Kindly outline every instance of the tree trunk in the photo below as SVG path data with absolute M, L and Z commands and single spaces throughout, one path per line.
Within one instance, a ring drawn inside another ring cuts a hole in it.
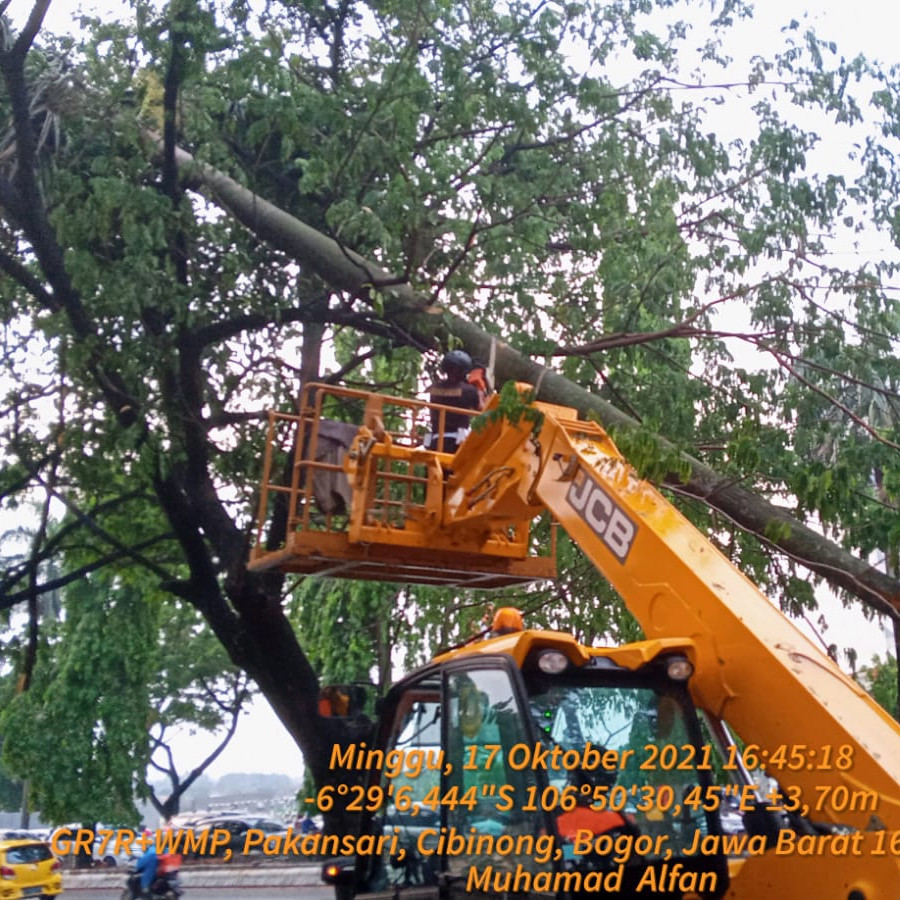
M 336 289 L 359 295 L 374 286 L 383 295 L 384 319 L 423 346 L 436 346 L 452 334 L 474 355 L 488 358 L 494 338 L 477 326 L 417 296 L 413 289 L 370 261 L 300 221 L 213 168 L 198 162 L 184 150 L 178 150 L 175 157 L 185 183 L 231 214 L 262 239 L 289 254 Z M 691 474 L 687 484 L 674 472 L 665 479 L 728 517 L 742 528 L 777 547 L 840 590 L 847 591 L 878 612 L 896 619 L 900 608 L 900 582 L 858 558 L 796 519 L 788 510 L 771 503 L 689 456 Z M 638 425 L 629 415 L 521 354 L 503 342 L 496 343 L 495 370 L 498 380 L 517 380 L 535 385 L 538 399 L 576 408 L 581 414 L 594 413 L 608 427 Z M 773 533 L 781 535 L 774 542 L 764 536 Z
M 30 782 L 26 778 L 22 783 L 22 799 L 20 813 L 20 818 L 19 827 L 23 829 L 30 829 Z

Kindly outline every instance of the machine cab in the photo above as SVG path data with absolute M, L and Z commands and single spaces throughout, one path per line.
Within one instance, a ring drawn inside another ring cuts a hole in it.
M 663 642 L 650 642 L 601 652 L 584 648 L 567 635 L 521 630 L 451 652 L 399 683 L 387 697 L 377 748 L 371 757 L 372 784 L 380 785 L 381 807 L 361 819 L 361 832 L 382 839 L 357 846 L 374 850 L 333 866 L 325 878 L 337 884 L 338 896 L 418 898 L 610 893 L 623 898 L 652 895 L 656 898 L 721 897 L 727 886 L 727 864 L 719 853 L 697 851 L 703 839 L 720 831 L 711 785 L 712 766 L 685 683 L 691 668 L 685 657 Z

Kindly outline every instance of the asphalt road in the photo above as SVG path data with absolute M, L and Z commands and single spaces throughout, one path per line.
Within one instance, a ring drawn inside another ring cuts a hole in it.
M 243 898 L 250 900 L 302 900 L 334 900 L 334 889 L 329 886 L 321 885 L 308 887 L 297 886 L 287 887 L 246 887 L 224 888 L 192 888 L 184 893 L 185 900 L 239 900 Z M 91 888 L 82 890 L 66 889 L 61 896 L 64 900 L 118 900 L 122 888 L 108 889 Z

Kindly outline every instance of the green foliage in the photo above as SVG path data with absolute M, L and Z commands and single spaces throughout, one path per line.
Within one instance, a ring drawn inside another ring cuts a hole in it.
M 539 434 L 543 418 L 540 412 L 531 405 L 534 399 L 533 391 L 521 392 L 513 382 L 504 383 L 498 392 L 498 399 L 496 407 L 473 419 L 472 428 L 476 431 L 482 429 L 492 422 L 504 421 L 516 426 L 521 422 L 528 423 L 530 431 L 535 435 Z
M 21 810 L 24 796 L 23 786 L 22 782 L 10 777 L 0 764 L 0 810 L 13 812 Z M 2 751 L 2 744 L 0 744 L 0 751 Z
M 379 583 L 322 579 L 304 579 L 292 594 L 290 617 L 308 649 L 310 661 L 317 671 L 323 684 L 374 684 L 382 694 L 392 681 L 392 664 L 396 661 L 402 666 L 414 658 L 420 642 L 406 617 L 408 599 L 400 586 Z
M 620 451 L 642 478 L 656 482 L 663 480 L 670 474 L 676 474 L 682 482 L 687 482 L 690 475 L 690 464 L 675 446 L 666 446 L 659 438 L 658 432 L 644 427 L 639 428 L 619 429 L 613 430 L 613 436 Z
M 249 694 L 243 680 L 234 688 L 228 680 L 237 677 L 220 644 L 191 607 L 167 603 L 136 571 L 107 572 L 80 579 L 61 592 L 62 621 L 45 618 L 34 677 L 30 690 L 15 694 L 16 669 L 5 679 L 0 728 L 5 765 L 31 785 L 30 803 L 48 819 L 138 823 L 134 800 L 146 796 L 147 765 L 156 748 L 154 739 L 167 740 L 167 731 L 175 727 L 217 731 L 230 724 L 229 709 Z M 3 797 L 21 796 L 21 786 L 2 778 Z M 21 647 L 13 643 L 10 659 L 21 658 Z
M 172 763 L 190 772 L 203 761 L 198 759 L 184 760 L 175 755 L 169 760 L 169 736 L 174 729 L 194 733 L 201 731 L 226 735 L 252 693 L 244 675 L 228 659 L 221 644 L 194 608 L 186 604 L 167 603 L 157 594 L 151 594 L 146 598 L 159 609 L 160 620 L 146 677 L 149 693 L 146 720 L 152 755 L 157 766 L 170 773 Z M 169 788 L 178 789 L 174 783 Z
M 862 668 L 858 673 L 859 680 L 880 706 L 896 718 L 900 709 L 898 705 L 898 675 L 896 658 L 888 654 L 884 659 L 876 655 L 868 666 Z
M 81 820 L 136 824 L 139 818 L 133 801 L 143 794 L 143 774 L 149 756 L 147 743 L 148 673 L 152 662 L 157 621 L 156 614 L 136 592 L 102 577 L 81 582 L 69 590 L 69 615 L 60 628 L 58 654 L 53 661 L 43 652 L 30 689 L 14 697 L 3 713 L 0 725 L 3 735 L 3 760 L 8 770 L 30 781 L 32 803 L 51 821 Z

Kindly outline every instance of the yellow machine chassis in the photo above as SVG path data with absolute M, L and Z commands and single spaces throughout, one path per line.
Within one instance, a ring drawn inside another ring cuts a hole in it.
M 549 528 L 542 553 L 532 523 L 539 516 L 552 516 L 622 597 L 644 631 L 646 641 L 627 649 L 638 656 L 658 651 L 659 642 L 675 641 L 694 666 L 688 688 L 695 703 L 714 722 L 727 722 L 761 759 L 791 759 L 772 774 L 821 820 L 857 828 L 868 849 L 852 856 L 773 854 L 733 861 L 729 898 L 795 897 L 872 900 L 900 896 L 900 726 L 803 634 L 653 486 L 640 479 L 599 424 L 579 420 L 574 410 L 542 403 L 531 403 L 531 415 L 513 423 L 488 410 L 454 455 L 432 452 L 422 445 L 434 411 L 440 435 L 444 418 L 453 408 L 311 384 L 296 415 L 271 415 L 257 533 L 251 568 L 382 580 L 495 587 L 554 575 L 554 529 Z M 341 459 L 323 454 L 323 422 L 331 418 L 355 422 Z M 516 659 L 535 632 L 461 649 L 460 654 L 504 651 Z M 821 810 L 815 800 L 823 794 L 877 797 L 877 813 L 869 806 Z M 565 642 L 565 653 L 577 665 L 578 657 L 595 651 Z M 335 481 L 330 491 L 316 491 L 316 479 Z M 847 765 L 823 764 L 840 753 Z M 273 547 L 271 534 L 284 533 L 283 543 Z

